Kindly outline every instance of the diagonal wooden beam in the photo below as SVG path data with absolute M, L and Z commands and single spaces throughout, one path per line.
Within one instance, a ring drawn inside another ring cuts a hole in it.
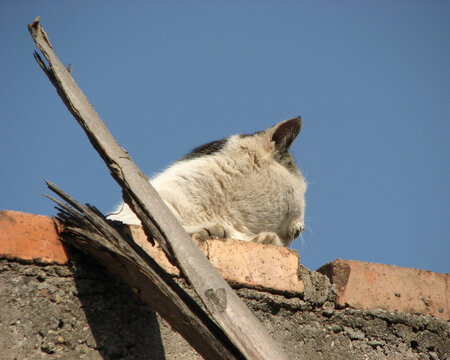
M 287 359 L 287 357 L 269 335 L 263 326 L 242 302 L 237 295 L 215 269 L 191 239 L 148 181 L 146 176 L 138 169 L 127 152 L 118 144 L 66 68 L 55 55 L 48 37 L 41 25 L 38 18 L 28 26 L 37 48 L 41 51 L 48 63 L 48 67 L 36 52 L 36 60 L 52 82 L 63 101 L 82 127 L 94 147 L 105 162 L 113 177 L 122 188 L 124 199 L 138 216 L 149 239 L 154 236 L 171 259 L 178 264 L 181 271 L 192 285 L 212 317 L 223 330 L 231 341 L 247 359 Z

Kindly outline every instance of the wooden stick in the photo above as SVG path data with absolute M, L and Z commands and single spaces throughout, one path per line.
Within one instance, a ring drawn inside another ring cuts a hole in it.
M 287 359 L 287 357 L 269 335 L 262 325 L 229 286 L 194 243 L 148 181 L 147 177 L 138 169 L 126 151 L 118 144 L 65 67 L 55 55 L 47 35 L 37 19 L 27 27 L 37 46 L 48 62 L 48 67 L 36 52 L 36 60 L 55 87 L 60 97 L 85 131 L 89 139 L 110 170 L 113 177 L 123 189 L 124 198 L 140 219 L 149 240 L 154 236 L 169 257 L 176 260 L 182 272 L 192 285 L 213 318 L 247 359 Z

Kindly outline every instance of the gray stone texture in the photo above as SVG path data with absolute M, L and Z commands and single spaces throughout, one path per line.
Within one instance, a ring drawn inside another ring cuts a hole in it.
M 139 300 L 125 284 L 86 256 L 73 251 L 70 264 L 66 266 L 27 264 L 0 259 L 0 360 L 69 359 L 200 359 L 199 355 L 163 320 Z M 414 315 L 377 310 L 336 309 L 334 305 L 334 289 L 326 277 L 302 267 L 299 273 L 305 283 L 305 295 L 300 298 L 242 288 L 236 290 L 240 296 L 262 322 L 270 333 L 292 359 L 450 359 L 449 322 L 428 316 Z

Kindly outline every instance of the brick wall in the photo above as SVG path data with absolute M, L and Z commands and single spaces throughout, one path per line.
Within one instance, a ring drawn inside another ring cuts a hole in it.
M 338 259 L 319 268 L 317 272 L 312 272 L 300 265 L 298 252 L 290 249 L 235 240 L 209 241 L 199 246 L 212 263 L 262 321 L 275 339 L 280 342 L 291 358 L 359 359 L 364 358 L 417 359 L 450 358 L 449 331 L 449 275 L 395 266 Z M 141 359 L 150 358 L 145 350 L 152 346 L 153 354 L 160 353 L 157 358 L 199 358 L 196 353 L 156 315 L 129 295 L 125 296 L 128 302 L 116 294 L 111 297 L 109 283 L 121 294 L 127 291 L 126 286 L 112 276 L 96 268 L 95 275 L 80 272 L 80 268 L 97 266 L 78 253 L 64 247 L 58 237 L 58 233 L 50 217 L 3 210 L 0 214 L 0 258 L 3 264 L 0 280 L 1 308 L 6 309 L 0 317 L 0 348 L 9 349 L 5 359 L 19 358 L 25 348 L 29 359 L 39 359 L 46 356 L 62 358 L 132 358 Z M 134 239 L 173 276 L 178 277 L 178 270 L 170 265 L 160 248 L 149 244 L 139 226 L 131 228 Z M 95 311 L 97 307 L 109 321 L 115 317 L 117 323 L 106 330 L 99 331 Z M 138 339 L 143 334 L 154 334 L 148 340 Z M 67 313 L 73 314 L 77 320 L 65 319 Z M 80 299 L 80 290 L 91 295 Z M 69 293 L 57 290 L 66 287 L 72 289 Z M 135 318 L 121 320 L 125 313 Z M 32 315 L 38 308 L 40 312 L 39 317 Z M 92 304 L 93 292 L 98 299 Z M 120 309 L 126 302 L 127 310 Z M 144 343 L 148 346 L 144 348 L 138 347 Z M 138 320 L 144 318 L 148 319 L 143 323 Z

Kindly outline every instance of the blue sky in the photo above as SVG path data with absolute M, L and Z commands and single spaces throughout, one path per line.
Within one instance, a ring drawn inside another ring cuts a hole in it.
M 43 182 L 44 177 L 54 182 L 81 202 L 89 202 L 107 214 L 120 200 L 120 190 L 79 126 L 66 109 L 48 80 L 33 59 L 34 45 L 25 25 L 39 15 L 57 54 L 65 64 L 72 64 L 72 74 L 113 134 L 145 173 L 152 175 L 178 159 L 195 146 L 237 133 L 246 133 L 264 129 L 284 119 L 301 114 L 304 128 L 292 148 L 298 164 L 308 181 L 306 223 L 312 229 L 291 245 L 300 252 L 301 263 L 312 269 L 338 258 L 398 265 L 449 273 L 450 261 L 449 223 L 450 205 L 449 179 L 450 91 L 450 2 L 446 1 L 193 1 L 153 2 L 97 1 L 1 1 L 0 6 L 0 33 L 2 48 L 0 55 L 0 103 L 1 109 L 0 160 L 2 165 L 0 208 L 49 215 L 55 214 L 52 203 L 40 195 L 48 192 Z

